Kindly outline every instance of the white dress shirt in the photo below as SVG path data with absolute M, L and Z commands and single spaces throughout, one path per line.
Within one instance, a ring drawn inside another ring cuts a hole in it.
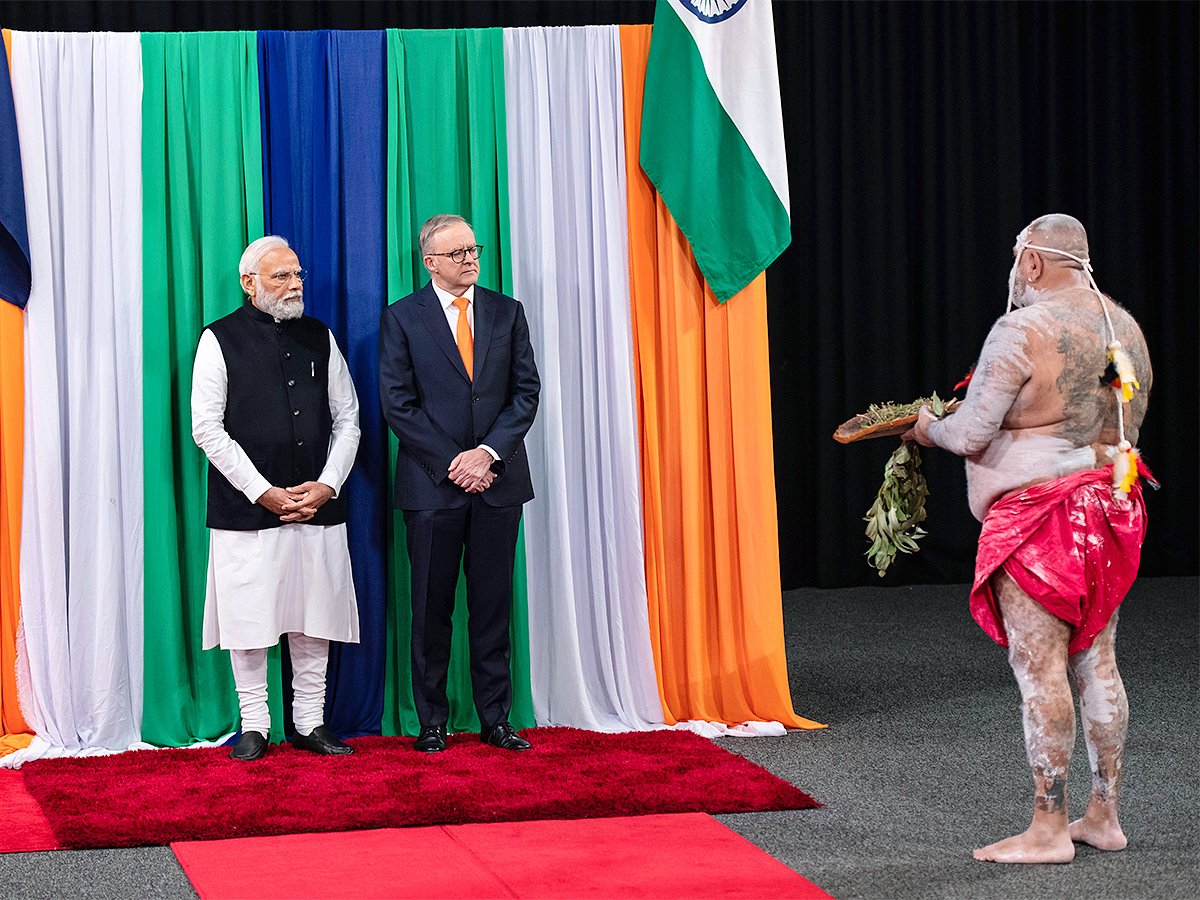
M 459 296 L 467 297 L 468 303 L 465 313 L 472 337 L 474 339 L 474 315 L 475 303 L 474 299 L 475 285 L 470 285 L 462 295 L 455 295 L 445 290 L 435 283 L 431 281 L 432 286 L 443 308 L 452 335 L 457 341 L 457 333 L 458 319 L 461 314 L 454 302 Z M 481 443 L 478 447 L 487 451 L 495 461 L 501 460 L 499 455 L 491 446 Z
M 431 282 L 435 292 L 438 297 L 449 325 L 452 335 L 457 335 L 457 324 L 460 313 L 458 307 L 453 304 L 458 296 L 465 296 L 468 301 L 466 313 L 472 336 L 474 335 L 474 311 L 475 305 L 474 298 L 475 286 L 471 284 L 463 295 L 453 295 L 436 284 Z

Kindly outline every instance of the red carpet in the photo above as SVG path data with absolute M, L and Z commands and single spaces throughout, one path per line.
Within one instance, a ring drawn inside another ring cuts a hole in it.
M 819 807 L 811 797 L 753 764 L 689 732 L 658 731 L 610 735 L 565 728 L 528 729 L 534 750 L 522 753 L 499 751 L 481 744 L 477 735 L 453 735 L 447 752 L 429 755 L 414 753 L 411 738 L 364 737 L 350 741 L 357 753 L 346 758 L 319 757 L 285 746 L 272 748 L 266 759 L 250 764 L 234 762 L 222 748 L 139 751 L 103 757 L 49 759 L 24 764 L 24 786 L 42 808 L 61 847 L 74 849 L 165 844 L 178 841 L 423 825 L 622 816 L 672 812 L 730 812 Z
M 206 900 L 234 898 L 610 898 L 829 898 L 824 892 L 707 815 L 692 813 L 621 818 L 543 821 L 380 830 L 178 843 L 171 845 L 198 894 Z
M 0 770 L 0 822 L 4 823 L 0 831 L 0 853 L 26 851 L 54 850 L 59 847 L 49 823 L 38 804 L 25 788 L 21 771 L 16 770 Z

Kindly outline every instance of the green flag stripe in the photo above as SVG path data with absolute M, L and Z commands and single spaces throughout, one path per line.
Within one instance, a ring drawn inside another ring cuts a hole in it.
M 478 242 L 487 249 L 480 259 L 480 283 L 511 294 L 511 280 L 502 32 L 499 28 L 474 30 L 389 30 L 387 36 L 388 143 L 387 164 L 388 303 L 397 301 L 429 280 L 415 242 L 420 225 L 433 214 L 452 212 L 463 215 L 474 227 Z M 403 516 L 395 512 L 389 537 L 389 616 L 383 725 L 383 734 L 416 734 L 418 724 L 412 698 L 409 640 L 411 617 L 409 574 Z M 535 725 L 530 687 L 524 537 L 518 538 L 512 625 L 513 702 L 510 718 L 517 729 Z M 460 577 L 455 606 L 452 647 L 447 689 L 451 704 L 451 731 L 477 731 L 479 726 L 472 699 L 467 638 L 465 582 Z M 397 439 L 390 435 L 389 448 L 394 460 Z
M 191 369 L 197 342 L 204 325 L 240 306 L 237 263 L 246 244 L 263 232 L 262 175 L 256 34 L 242 33 L 146 33 L 142 35 L 143 78 L 144 426 L 145 454 L 145 696 L 142 737 L 150 743 L 178 746 L 218 736 L 237 727 L 238 709 L 227 652 L 200 649 L 209 539 L 205 523 L 207 463 L 190 436 Z M 277 649 L 273 654 L 269 678 L 274 740 L 283 733 Z

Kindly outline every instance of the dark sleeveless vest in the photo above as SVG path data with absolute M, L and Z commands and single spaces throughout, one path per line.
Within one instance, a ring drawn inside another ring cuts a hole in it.
M 241 309 L 208 325 L 220 344 L 228 375 L 224 429 L 245 451 L 260 473 L 275 487 L 287 487 L 319 478 L 327 458 L 332 428 L 327 386 L 330 347 L 327 327 L 319 321 L 308 316 L 279 322 L 246 301 Z M 246 499 L 210 462 L 208 477 L 207 526 L 214 529 L 255 530 L 281 526 L 279 517 L 262 506 Z M 337 497 L 330 499 L 307 524 L 330 525 L 346 522 L 345 500 Z

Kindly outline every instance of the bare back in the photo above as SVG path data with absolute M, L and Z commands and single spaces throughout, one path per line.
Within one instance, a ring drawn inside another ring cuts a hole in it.
M 968 497 L 973 514 L 981 520 L 993 502 L 1003 495 L 1083 469 L 1106 466 L 1118 440 L 1116 393 L 1100 379 L 1107 369 L 1107 331 L 1097 295 L 1088 289 L 1074 288 L 1057 292 L 1000 318 L 989 332 L 964 404 L 954 415 L 929 427 L 930 436 L 940 445 L 967 457 Z M 1117 336 L 1133 364 L 1141 385 L 1131 401 L 1123 404 L 1126 438 L 1135 445 L 1146 410 L 1152 374 L 1144 336 L 1130 314 L 1110 300 L 1109 309 Z

